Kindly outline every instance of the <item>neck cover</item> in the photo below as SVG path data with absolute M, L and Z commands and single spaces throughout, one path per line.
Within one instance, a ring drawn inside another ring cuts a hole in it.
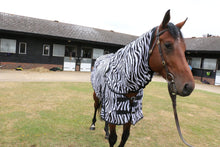
M 151 81 L 153 72 L 151 70 L 148 63 L 149 57 L 149 53 L 148 55 L 149 50 L 152 33 L 152 31 L 146 33 L 141 36 L 136 40 L 130 43 L 123 48 L 117 51 L 114 55 L 110 60 L 108 68 L 105 75 L 106 77 L 106 81 L 110 89 L 114 92 L 120 94 L 125 94 L 131 92 L 135 92 L 139 90 L 141 88 L 143 88 Z

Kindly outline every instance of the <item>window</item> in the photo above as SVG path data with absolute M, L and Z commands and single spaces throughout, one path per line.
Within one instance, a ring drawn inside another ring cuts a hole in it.
M 64 57 L 65 49 L 65 45 L 55 44 L 53 44 L 53 56 Z
M 65 51 L 65 57 L 76 57 L 77 55 L 77 48 L 74 46 L 66 46 Z
M 196 68 L 200 69 L 201 65 L 201 58 L 192 58 L 191 63 L 192 68 Z
M 83 47 L 81 51 L 81 57 L 84 58 L 91 58 L 92 52 L 92 48 L 87 48 Z
M 46 44 L 44 44 L 43 47 L 43 56 L 49 56 L 50 54 L 50 45 Z
M 104 54 L 104 50 L 102 49 L 93 49 L 93 59 L 97 59 L 99 57 Z
M 11 53 L 16 53 L 16 40 L 8 39 L 1 39 L 0 52 Z
M 26 54 L 27 45 L 28 44 L 24 42 L 20 42 L 19 45 L 19 54 Z
M 216 68 L 217 59 L 211 59 L 205 58 L 203 61 L 203 69 L 215 70 Z

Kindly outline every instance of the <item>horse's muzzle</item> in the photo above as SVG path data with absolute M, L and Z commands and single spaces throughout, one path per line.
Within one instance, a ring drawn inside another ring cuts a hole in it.
M 181 96 L 189 96 L 192 92 L 193 91 L 195 86 L 194 82 L 187 82 L 189 83 L 185 83 L 185 85 L 184 85 L 181 93 L 178 94 Z

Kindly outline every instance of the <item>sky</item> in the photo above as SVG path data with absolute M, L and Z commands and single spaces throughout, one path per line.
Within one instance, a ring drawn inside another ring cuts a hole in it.
M 206 34 L 212 34 L 210 35 L 220 36 L 220 0 L 150 0 L 0 0 L 0 12 L 2 12 L 19 15 L 43 19 L 52 20 L 52 21 L 57 20 L 61 22 L 85 26 L 118 32 L 139 36 L 148 31 L 162 22 L 165 13 L 169 8 L 171 11 L 171 22 L 175 24 L 183 21 L 188 18 L 187 23 L 182 27 L 182 32 L 185 38 L 196 37 L 201 37 Z

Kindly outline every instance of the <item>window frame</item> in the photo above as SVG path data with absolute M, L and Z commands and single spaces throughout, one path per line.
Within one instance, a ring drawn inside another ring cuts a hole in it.
M 27 54 L 27 43 L 25 42 L 19 42 L 19 54 Z M 25 53 L 21 52 L 21 45 L 24 44 L 25 46 L 25 50 L 24 48 L 25 52 L 23 52 Z
M 50 45 L 48 44 L 43 44 L 43 50 L 42 55 L 45 56 L 50 56 Z M 47 49 L 44 47 L 49 47 L 48 50 L 48 54 L 44 54 L 44 50 Z
M 16 54 L 16 48 L 17 40 L 11 39 L 1 38 L 0 41 L 0 52 L 3 53 L 9 53 Z M 7 45 L 8 46 L 7 50 L 3 47 L 6 47 L 3 45 Z M 12 44 L 13 45 L 10 44 L 11 42 Z
M 201 57 L 191 57 L 191 66 L 192 68 L 201 69 L 202 59 Z M 199 64 L 198 63 L 199 67 L 195 67 L 195 65 L 198 65 L 193 63 L 195 63 L 196 60 Z
M 59 44 L 53 44 L 53 55 L 51 56 L 58 57 L 65 57 L 65 45 Z
M 216 70 L 217 64 L 217 59 L 215 58 L 204 58 L 203 60 L 203 64 L 202 69 L 209 70 Z M 214 63 L 214 66 L 211 66 L 212 63 Z M 212 62 L 213 61 L 215 62 Z

